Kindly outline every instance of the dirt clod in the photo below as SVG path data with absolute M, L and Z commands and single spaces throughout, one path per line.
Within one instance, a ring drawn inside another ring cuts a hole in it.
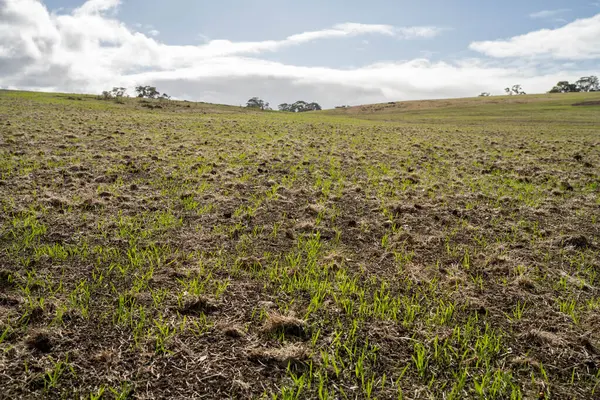
M 53 342 L 49 334 L 43 331 L 39 331 L 29 336 L 26 340 L 27 347 L 32 350 L 36 350 L 45 353 L 50 353 L 53 348 Z
M 585 235 L 574 235 L 572 236 L 568 236 L 562 239 L 561 243 L 563 247 L 572 247 L 577 249 L 581 249 L 591 247 L 591 244 Z
M 246 334 L 242 328 L 236 325 L 225 325 L 220 328 L 221 331 L 225 336 L 236 339 L 240 338 L 245 337 Z
M 199 297 L 199 298 L 188 300 L 185 304 L 180 311 L 182 315 L 192 315 L 209 314 L 218 311 L 219 307 L 211 300 L 203 297 Z

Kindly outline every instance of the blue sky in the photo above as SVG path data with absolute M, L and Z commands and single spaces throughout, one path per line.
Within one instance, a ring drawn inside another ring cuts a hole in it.
M 500 94 L 505 85 L 518 82 L 531 92 L 548 91 L 557 79 L 576 79 L 579 75 L 600 74 L 600 3 L 592 1 L 531 0 L 525 1 L 446 1 L 438 0 L 406 1 L 376 0 L 368 2 L 356 0 L 255 2 L 227 0 L 213 1 L 91 0 L 87 2 L 70 0 L 0 0 L 0 66 L 6 64 L 5 73 L 0 67 L 0 85 L 5 87 L 94 92 L 107 85 L 155 84 L 175 97 L 236 104 L 243 103 L 249 94 L 260 96 L 273 103 L 301 99 L 320 102 L 329 107 L 337 104 L 475 95 L 482 90 Z M 31 34 L 31 38 L 14 36 L 14 29 Z M 293 37 L 309 32 L 310 39 Z M 35 50 L 41 41 L 49 44 Z M 67 46 L 76 41 L 80 46 Z
M 392 38 L 370 37 L 355 38 L 344 43 L 334 43 L 334 52 L 330 43 L 315 42 L 290 51 L 283 51 L 268 58 L 284 62 L 341 67 L 363 65 L 382 60 L 410 59 L 432 53 L 434 59 L 475 55 L 466 49 L 470 42 L 477 40 L 491 40 L 519 35 L 539 29 L 559 27 L 567 21 L 591 16 L 600 12 L 600 7 L 591 1 L 539 0 L 516 1 L 438 0 L 405 1 L 391 0 L 316 0 L 265 2 L 255 2 L 240 0 L 203 1 L 187 0 L 123 0 L 119 8 L 118 18 L 129 25 L 140 24 L 159 31 L 159 38 L 168 44 L 197 44 L 202 42 L 203 36 L 212 39 L 227 39 L 233 41 L 258 41 L 283 38 L 296 33 L 321 29 L 345 22 L 358 22 L 366 24 L 387 24 L 395 26 L 436 26 L 446 28 L 446 32 L 435 40 L 424 42 L 415 41 L 399 42 Z M 51 9 L 72 9 L 81 5 L 81 1 L 50 0 L 43 2 Z M 546 18 L 531 18 L 530 14 L 544 10 L 568 10 Z M 365 39 L 370 45 L 363 45 Z

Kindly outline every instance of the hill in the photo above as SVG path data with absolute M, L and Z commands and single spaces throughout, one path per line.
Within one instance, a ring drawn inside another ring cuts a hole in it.
M 572 93 L 514 96 L 499 96 L 456 99 L 395 102 L 359 106 L 325 111 L 326 115 L 352 117 L 372 120 L 443 123 L 452 122 L 493 122 L 544 123 L 548 122 L 557 123 L 570 123 L 595 124 L 600 123 L 600 91 L 589 93 Z

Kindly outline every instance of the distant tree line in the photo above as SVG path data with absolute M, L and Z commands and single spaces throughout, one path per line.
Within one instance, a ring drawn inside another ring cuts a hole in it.
M 600 81 L 598 77 L 594 76 L 589 76 L 585 77 L 582 77 L 574 83 L 570 83 L 569 81 L 560 81 L 547 93 L 558 93 L 581 92 L 595 92 L 600 91 Z M 509 95 L 525 95 L 526 93 L 522 90 L 522 86 L 517 84 L 506 88 L 503 90 Z M 487 97 L 491 95 L 489 92 L 484 92 L 479 95 L 479 97 Z
M 318 111 L 322 109 L 318 103 L 314 102 L 309 103 L 304 101 L 296 101 L 294 104 L 283 103 L 278 106 L 278 110 L 284 112 L 297 112 Z M 254 108 L 262 110 L 272 110 L 269 103 L 257 97 L 253 97 L 247 101 L 246 106 L 248 108 Z
M 138 98 L 156 99 L 163 100 L 170 100 L 172 97 L 165 93 L 161 94 L 155 87 L 149 86 L 137 86 L 135 89 Z M 100 98 L 104 100 L 114 100 L 122 104 L 124 98 L 128 98 L 127 89 L 123 87 L 115 87 L 109 91 L 103 91 Z
M 283 103 L 278 106 L 279 111 L 288 112 L 300 112 L 315 111 L 319 111 L 323 109 L 318 103 L 314 102 L 308 103 L 304 101 L 296 101 L 294 104 Z
M 246 107 L 249 108 L 256 108 L 262 110 L 272 110 L 269 105 L 269 103 L 257 97 L 253 97 L 247 101 Z
M 106 100 L 115 100 L 118 102 L 122 102 L 122 98 L 125 97 L 129 97 L 126 92 L 127 92 L 126 88 L 120 87 L 114 87 L 112 90 L 108 91 L 103 91 L 101 95 L 101 99 Z
M 581 92 L 593 92 L 600 91 L 600 83 L 598 77 L 594 76 L 590 76 L 586 77 L 582 77 L 574 83 L 570 83 L 567 81 L 561 81 L 556 84 L 548 93 L 558 93 Z
M 504 89 L 507 94 L 510 95 L 525 95 L 526 93 L 522 90 L 522 86 L 518 84 L 516 85 L 514 85 L 510 88 L 506 88 Z
M 523 91 L 522 87 L 520 84 L 516 84 L 511 87 L 508 87 L 504 89 L 505 93 L 508 95 L 525 95 L 526 93 L 527 92 Z M 490 97 L 492 93 L 488 92 L 483 92 L 478 95 L 478 97 Z
M 138 98 L 159 99 L 164 99 L 168 100 L 172 97 L 165 93 L 161 94 L 155 87 L 149 86 L 136 86 L 135 89 Z

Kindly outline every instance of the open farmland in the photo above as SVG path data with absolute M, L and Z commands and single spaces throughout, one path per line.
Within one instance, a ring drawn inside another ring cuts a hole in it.
M 131 98 L 120 104 L 77 95 L 0 92 L 0 398 L 152 399 L 157 398 L 372 399 L 600 399 L 600 115 L 600 94 L 567 94 L 387 104 L 298 115 L 185 102 L 142 103 Z

